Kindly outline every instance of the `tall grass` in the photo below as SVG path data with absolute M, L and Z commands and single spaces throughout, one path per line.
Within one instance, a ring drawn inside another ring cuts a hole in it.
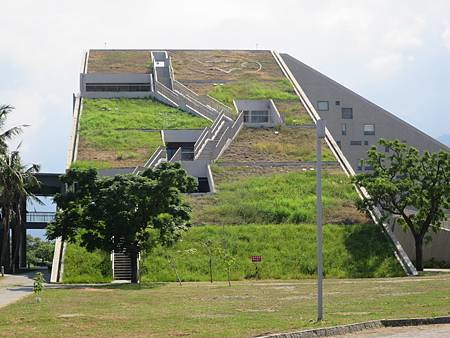
M 181 278 L 186 281 L 209 281 L 209 256 L 204 244 L 209 239 L 213 244 L 213 280 L 226 280 L 226 270 L 224 262 L 217 249 L 221 248 L 230 253 L 236 260 L 231 276 L 235 280 L 256 278 L 256 265 L 249 260 L 252 255 L 262 255 L 262 261 L 258 266 L 258 276 L 262 279 L 280 279 L 309 278 L 316 274 L 316 226 L 307 224 L 298 225 L 288 224 L 278 225 L 214 226 L 195 227 L 189 230 L 180 242 L 169 250 L 158 248 L 144 258 L 142 272 L 142 281 L 175 281 L 175 273 L 168 263 L 166 256 L 169 255 L 174 262 Z M 324 230 L 324 272 L 326 277 L 382 277 L 403 275 L 403 271 L 396 260 L 386 239 L 376 225 L 354 225 L 350 226 L 334 225 L 325 225 Z
M 110 282 L 112 279 L 112 267 L 109 254 L 99 250 L 93 252 L 89 252 L 84 248 L 74 243 L 69 243 L 65 251 L 64 262 L 64 268 L 63 283 L 93 283 Z
M 239 167 L 217 167 L 213 167 L 217 185 L 217 193 L 212 196 L 190 196 L 189 201 L 193 206 L 193 218 L 195 223 L 204 224 L 248 224 L 255 223 L 259 224 L 282 223 L 311 223 L 315 221 L 316 199 L 316 173 L 299 171 L 285 173 L 281 172 L 268 174 L 251 172 L 251 168 Z M 348 178 L 343 173 L 324 172 L 322 181 L 323 187 L 323 201 L 326 221 L 330 223 L 351 223 L 364 222 L 365 216 L 359 213 L 353 206 L 357 196 Z
M 212 244 L 213 280 L 227 280 L 226 269 L 220 250 L 230 253 L 236 259 L 231 271 L 231 279 L 236 280 L 256 278 L 256 265 L 249 260 L 252 255 L 262 255 L 262 261 L 258 266 L 260 279 L 286 279 L 309 278 L 316 275 L 316 226 L 309 224 L 294 225 L 296 224 L 258 225 L 252 224 L 244 226 L 211 226 L 193 227 L 184 235 L 182 240 L 170 249 L 158 247 L 151 252 L 143 254 L 141 264 L 141 277 L 143 282 L 156 281 L 176 281 L 176 276 L 173 268 L 169 263 L 167 257 L 172 260 L 182 280 L 187 281 L 209 281 L 209 254 L 204 244 L 208 239 Z M 395 258 L 391 247 L 378 226 L 371 224 L 366 225 L 325 225 L 323 230 L 324 240 L 324 273 L 326 277 L 346 278 L 351 277 L 377 277 L 402 276 L 403 272 Z M 64 274 L 64 283 L 99 282 L 111 281 L 111 265 L 109 254 L 98 251 L 90 253 L 75 244 L 70 244 L 66 252 Z

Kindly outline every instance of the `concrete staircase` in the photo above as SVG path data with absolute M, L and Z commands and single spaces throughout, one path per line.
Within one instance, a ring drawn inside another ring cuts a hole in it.
M 131 259 L 126 253 L 122 252 L 113 252 L 112 256 L 113 274 L 113 280 L 131 280 L 132 278 L 132 272 Z

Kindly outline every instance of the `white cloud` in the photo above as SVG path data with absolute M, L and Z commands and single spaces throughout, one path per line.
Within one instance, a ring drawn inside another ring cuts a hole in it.
M 444 43 L 446 47 L 450 50 L 450 24 L 444 31 L 442 34 L 442 38 Z
M 33 124 L 27 134 L 26 144 L 38 155 L 46 150 L 41 146 L 53 135 L 50 123 L 59 120 L 58 131 L 62 137 L 68 138 L 70 128 L 71 92 L 77 91 L 82 50 L 90 48 L 103 48 L 106 41 L 108 48 L 254 48 L 277 49 L 291 54 L 345 83 L 358 87 L 368 82 L 377 83 L 382 79 L 388 81 L 396 76 L 408 65 L 413 65 L 422 51 L 435 47 L 428 45 L 434 35 L 442 39 L 450 50 L 450 26 L 444 31 L 434 31 L 435 23 L 444 23 L 450 10 L 450 1 L 434 0 L 432 6 L 424 6 L 420 0 L 347 0 L 335 1 L 283 0 L 275 2 L 271 0 L 232 0 L 219 2 L 206 0 L 140 1 L 80 0 L 76 3 L 53 0 L 23 0 L 19 1 L 2 1 L 2 24 L 0 40 L 1 63 L 11 59 L 20 71 L 20 81 L 16 82 L 13 74 L 10 82 L 20 84 L 7 92 L 1 80 L 0 101 L 17 105 L 17 119 Z M 65 154 L 60 155 L 61 166 L 64 166 Z

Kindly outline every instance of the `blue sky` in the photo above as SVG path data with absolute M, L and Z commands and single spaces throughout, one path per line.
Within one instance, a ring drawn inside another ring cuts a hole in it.
M 61 171 L 65 169 L 71 119 L 72 93 L 77 92 L 82 51 L 91 48 L 252 48 L 273 49 L 290 54 L 352 89 L 434 137 L 450 133 L 450 1 L 433 0 L 427 3 L 415 0 L 369 0 L 311 1 L 295 0 L 161 1 L 73 1 L 22 0 L 2 2 L 2 22 L 0 30 L 0 103 L 8 103 L 17 107 L 10 122 L 31 124 L 23 136 L 22 150 L 26 161 L 42 164 L 43 172 Z

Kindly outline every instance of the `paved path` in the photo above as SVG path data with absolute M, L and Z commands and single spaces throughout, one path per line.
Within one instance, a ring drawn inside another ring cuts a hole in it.
M 33 278 L 37 271 L 34 271 L 23 274 L 17 275 L 10 275 L 6 274 L 2 279 L 0 276 L 0 308 L 8 305 L 17 301 L 33 292 Z M 46 271 L 41 271 L 45 274 Z
M 442 324 L 438 325 L 430 325 L 418 326 L 406 327 L 384 328 L 369 330 L 345 336 L 346 337 L 372 337 L 406 338 L 407 337 L 422 338 L 429 337 L 433 338 L 450 337 L 450 324 Z

